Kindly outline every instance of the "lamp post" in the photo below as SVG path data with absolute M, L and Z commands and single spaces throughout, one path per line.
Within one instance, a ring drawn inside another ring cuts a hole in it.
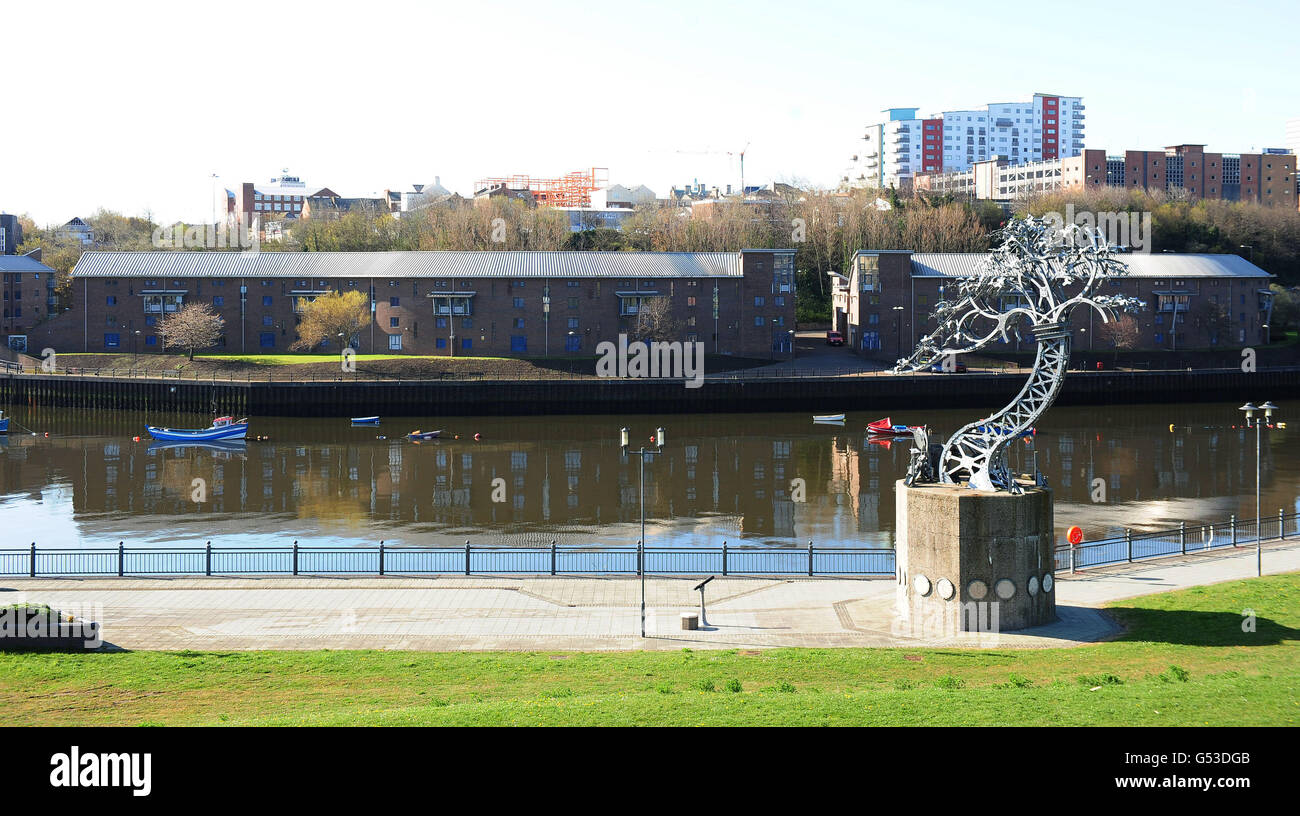
M 1255 483 L 1256 515 L 1255 519 L 1256 529 L 1257 576 L 1262 576 L 1262 534 L 1260 506 L 1262 425 L 1270 424 L 1273 412 L 1278 407 L 1267 400 L 1263 405 L 1257 407 L 1252 403 L 1248 402 L 1239 409 L 1245 413 L 1248 428 L 1252 426 L 1256 429 L 1256 478 Z M 1254 413 L 1258 410 L 1264 410 L 1264 417 L 1262 421 L 1254 419 Z
M 640 500 L 640 536 L 639 549 L 640 563 L 637 568 L 640 575 L 640 615 L 641 637 L 645 638 L 645 576 L 646 570 L 645 545 L 644 469 L 646 458 L 662 451 L 665 437 L 665 428 L 659 427 L 651 441 L 655 444 L 655 448 L 648 450 L 644 445 L 637 451 L 628 451 L 629 431 L 626 426 L 620 429 L 620 444 L 623 455 L 636 455 L 640 457 L 640 480 L 639 484 Z
M 1253 245 L 1239 245 L 1239 248 L 1245 249 L 1249 250 L 1248 260 L 1250 260 L 1253 264 Z
M 896 359 L 901 359 L 901 327 L 902 315 L 897 313 L 896 317 L 897 335 L 898 349 Z M 902 313 L 905 307 L 900 305 L 892 307 L 893 311 Z

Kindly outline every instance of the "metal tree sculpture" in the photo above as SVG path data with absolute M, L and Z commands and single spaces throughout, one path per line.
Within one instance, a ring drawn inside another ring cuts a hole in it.
M 1083 304 L 1098 311 L 1104 324 L 1114 316 L 1113 310 L 1137 311 L 1146 307 L 1142 301 L 1122 295 L 1095 295 L 1095 289 L 1102 280 L 1127 274 L 1127 266 L 1113 257 L 1100 232 L 1071 225 L 1059 230 L 1043 220 L 1030 217 L 1011 221 L 998 235 L 1000 242 L 977 275 L 960 280 L 958 301 L 940 301 L 933 310 L 937 329 L 922 338 L 911 356 L 896 363 L 895 372 L 923 370 L 943 356 L 978 351 L 998 337 L 1007 342 L 1010 333 L 1020 340 L 1020 323 L 1028 322 L 1030 336 L 1037 342 L 1037 352 L 1030 378 L 1010 405 L 957 431 L 942 448 L 937 473 L 929 473 L 928 437 L 923 433 L 916 437 L 926 447 L 915 450 L 907 484 L 925 480 L 958 484 L 964 477 L 975 490 L 1023 492 L 1006 465 L 1006 447 L 1031 428 L 1058 396 L 1070 357 L 1069 317 L 1074 308 Z M 982 333 L 976 326 L 992 323 L 991 329 Z

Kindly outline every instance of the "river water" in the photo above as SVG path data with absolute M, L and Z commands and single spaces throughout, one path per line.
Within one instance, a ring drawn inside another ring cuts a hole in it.
M 645 464 L 646 537 L 654 545 L 748 544 L 774 546 L 891 547 L 894 534 L 894 482 L 905 474 L 910 442 L 869 442 L 864 425 L 880 415 L 850 412 L 843 427 L 814 424 L 808 414 L 724 414 L 659 416 L 396 419 L 375 427 L 351 427 L 348 420 L 254 418 L 250 434 L 270 437 L 232 450 L 152 444 L 143 430 L 147 420 L 173 427 L 206 427 L 210 416 L 146 417 L 140 413 L 14 408 L 9 439 L 0 438 L 0 548 L 28 546 L 190 545 L 239 546 L 285 545 L 295 540 L 314 545 L 462 545 L 633 544 L 639 537 L 639 457 L 620 454 L 619 427 L 627 425 L 635 447 L 664 425 L 667 445 Z M 1025 472 L 1033 455 L 1055 491 L 1057 536 L 1076 523 L 1091 540 L 1129 528 L 1144 530 L 1254 515 L 1255 432 L 1230 427 L 1241 422 L 1236 404 L 1204 404 L 1051 409 L 1030 444 L 1016 442 L 1010 459 L 1014 470 Z M 1300 432 L 1275 429 L 1263 431 L 1262 504 L 1265 514 L 1300 509 Z M 894 423 L 925 424 L 945 435 L 975 417 L 968 411 L 920 411 L 893 415 Z M 442 440 L 416 444 L 401 437 L 412 429 L 446 429 Z

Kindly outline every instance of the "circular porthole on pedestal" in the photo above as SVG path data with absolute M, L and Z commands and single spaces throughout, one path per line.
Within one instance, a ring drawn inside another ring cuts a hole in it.
M 1016 589 L 1015 583 L 1008 579 L 1002 579 L 997 581 L 994 587 L 995 592 L 1000 599 L 1004 600 L 1008 600 L 1014 596 Z
M 915 593 L 921 596 L 928 596 L 932 588 L 931 582 L 924 574 L 914 576 L 912 584 Z
M 988 586 L 983 580 L 972 580 L 967 587 L 967 593 L 970 598 L 977 601 L 984 599 L 988 593 Z
M 1036 596 L 1039 589 L 1039 582 L 1037 577 L 1031 576 L 1028 581 L 1027 588 L 1028 593 L 1032 596 Z
M 1054 576 L 1050 573 L 1046 573 L 1042 579 L 1042 588 L 1045 593 L 1050 593 L 1054 586 Z
M 945 578 L 938 580 L 937 587 L 938 593 L 943 600 L 951 600 L 955 594 L 955 588 L 951 581 Z

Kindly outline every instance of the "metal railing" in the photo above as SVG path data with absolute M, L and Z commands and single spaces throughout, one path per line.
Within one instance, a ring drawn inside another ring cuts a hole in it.
M 664 382 L 664 378 L 608 378 L 586 373 L 558 370 L 492 371 L 449 371 L 418 374 L 376 371 L 325 373 L 300 371 L 300 364 L 261 366 L 262 370 L 216 371 L 179 368 L 118 368 L 75 366 L 48 371 L 36 367 L 7 364 L 0 368 L 7 374 L 35 375 L 53 378 L 106 378 L 214 383 L 412 382 L 417 383 L 445 380 L 466 381 L 561 381 L 572 380 L 635 383 Z M 1016 365 L 972 367 L 962 374 L 927 372 L 896 374 L 889 370 L 839 366 L 835 367 L 801 368 L 779 364 L 706 374 L 705 382 L 769 380 L 808 380 L 854 378 L 879 378 L 1011 376 L 1025 376 L 1031 368 Z M 1104 370 L 1084 369 L 1072 370 L 1071 376 L 1107 376 L 1140 372 L 1146 374 L 1193 372 L 1187 367 L 1157 369 L 1149 367 L 1126 366 L 1122 369 L 1108 368 Z M 1240 373 L 1240 368 L 1194 368 L 1196 374 Z M 1300 367 L 1282 367 L 1274 370 L 1300 370 Z
M 1275 514 L 1257 519 L 1239 519 L 1234 515 L 1224 522 L 1193 524 L 1180 523 L 1179 527 L 1153 531 L 1136 532 L 1126 529 L 1123 535 L 1060 547 L 1054 552 L 1056 569 L 1074 572 L 1083 568 L 1126 563 L 1164 556 L 1200 553 L 1220 549 L 1253 545 L 1258 541 L 1274 541 L 1300 537 L 1300 513 L 1287 513 L 1280 508 Z
M 816 547 L 811 543 L 798 548 L 722 545 L 718 547 L 562 546 L 553 543 L 548 547 L 473 547 L 468 541 L 461 547 L 408 547 L 404 546 L 350 547 L 301 546 L 295 541 L 291 547 L 213 547 L 209 541 L 202 547 L 128 547 L 122 542 L 112 548 L 40 548 L 34 543 L 23 549 L 0 549 L 0 576 L 21 577 L 200 575 L 211 576 L 254 575 L 641 575 L 697 575 L 701 574 L 799 576 L 839 575 L 892 576 L 896 567 L 893 549 Z

